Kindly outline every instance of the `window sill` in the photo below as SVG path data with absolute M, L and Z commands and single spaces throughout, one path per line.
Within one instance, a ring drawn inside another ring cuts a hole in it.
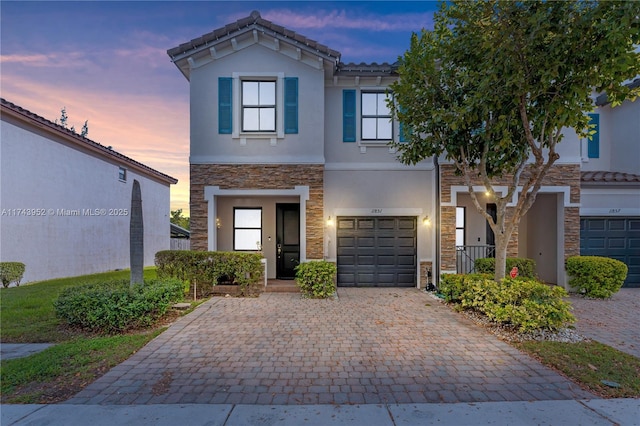
M 239 135 L 232 138 L 238 141 L 241 146 L 247 146 L 247 140 L 269 140 L 270 146 L 276 146 L 278 139 L 284 139 L 284 138 L 275 133 L 242 133 Z

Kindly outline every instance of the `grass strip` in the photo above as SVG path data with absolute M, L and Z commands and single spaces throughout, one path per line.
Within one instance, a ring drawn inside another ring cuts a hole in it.
M 56 279 L 23 285 L 19 287 L 4 288 L 0 289 L 0 322 L 2 326 L 0 330 L 0 340 L 4 343 L 53 343 L 68 340 L 73 336 L 63 329 L 59 328 L 60 321 L 56 316 L 53 303 L 65 288 L 91 283 L 97 283 L 120 279 L 126 279 L 131 275 L 129 270 L 117 271 L 76 277 Z M 146 268 L 144 272 L 145 279 L 156 278 L 156 268 Z
M 640 397 L 640 359 L 603 344 L 596 341 L 586 341 L 575 343 L 567 343 L 547 341 L 529 341 L 514 344 L 520 349 L 528 353 L 546 365 L 561 372 L 584 388 L 604 398 L 635 398 Z M 612 387 L 602 382 L 612 382 L 619 385 L 619 387 Z
M 0 393 L 3 403 L 50 403 L 64 401 L 116 365 L 124 361 L 165 329 L 159 329 L 149 333 L 134 334 L 92 338 L 78 338 L 49 348 L 44 351 L 25 358 L 2 360 L 0 367 Z

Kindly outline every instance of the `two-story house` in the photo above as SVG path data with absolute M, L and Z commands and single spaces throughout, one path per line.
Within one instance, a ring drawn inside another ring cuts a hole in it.
M 466 186 L 450 164 L 428 160 L 411 167 L 400 163 L 388 141 L 402 142 L 401 124 L 392 120 L 386 102 L 389 85 L 398 78 L 394 65 L 343 63 L 339 52 L 262 18 L 256 11 L 246 17 L 167 51 L 170 57 L 190 83 L 190 146 L 191 247 L 197 250 L 262 250 L 267 261 L 269 278 L 291 278 L 299 261 L 326 259 L 338 263 L 338 286 L 426 286 L 428 272 L 464 272 L 464 261 L 478 247 L 492 244 L 485 219 L 472 207 Z M 569 132 L 559 148 L 561 158 L 546 177 L 537 201 L 522 222 L 509 247 L 509 255 L 535 258 L 539 276 L 547 282 L 565 285 L 564 260 L 569 256 L 579 254 L 580 176 L 580 143 L 575 133 Z

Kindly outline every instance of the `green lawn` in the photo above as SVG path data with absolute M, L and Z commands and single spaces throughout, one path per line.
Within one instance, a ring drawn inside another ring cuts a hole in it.
M 640 398 L 640 359 L 595 341 L 588 341 L 576 343 L 566 343 L 546 341 L 530 341 L 516 344 L 516 346 L 539 360 L 544 364 L 560 371 L 583 387 L 605 398 Z M 602 381 L 616 383 L 616 387 L 609 386 Z
M 149 333 L 91 338 L 77 337 L 70 341 L 58 344 L 38 353 L 25 358 L 3 360 L 0 367 L 0 393 L 3 403 L 48 403 L 64 401 L 95 380 L 111 368 L 127 359 L 140 348 L 163 331 L 162 328 Z
M 118 279 L 127 279 L 130 275 L 129 270 L 124 270 L 77 277 L 64 278 L 32 283 L 18 287 L 0 288 L 0 343 L 53 343 L 65 341 L 73 336 L 59 327 L 60 323 L 55 314 L 53 303 L 63 289 L 88 283 L 103 282 Z M 146 268 L 144 272 L 145 279 L 156 278 L 156 268 Z
M 110 281 L 116 279 L 129 279 L 130 271 L 121 271 L 44 281 L 0 290 L 0 342 L 5 343 L 36 343 L 45 342 L 57 344 L 41 352 L 24 358 L 4 360 L 0 363 L 0 395 L 2 403 L 52 403 L 64 401 L 104 374 L 112 367 L 122 362 L 165 329 L 159 328 L 112 336 L 101 336 L 67 331 L 55 314 L 53 303 L 63 289 L 84 284 Z M 145 279 L 152 279 L 157 277 L 156 268 L 147 268 L 144 272 Z

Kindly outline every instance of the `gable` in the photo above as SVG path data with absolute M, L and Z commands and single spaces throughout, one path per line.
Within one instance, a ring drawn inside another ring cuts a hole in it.
M 250 16 L 204 35 L 167 51 L 172 60 L 189 81 L 192 69 L 196 69 L 212 62 L 217 61 L 235 53 L 257 45 L 316 69 L 325 69 L 328 74 L 333 73 L 339 63 L 340 53 L 310 39 L 261 18 L 259 12 L 253 11 Z

